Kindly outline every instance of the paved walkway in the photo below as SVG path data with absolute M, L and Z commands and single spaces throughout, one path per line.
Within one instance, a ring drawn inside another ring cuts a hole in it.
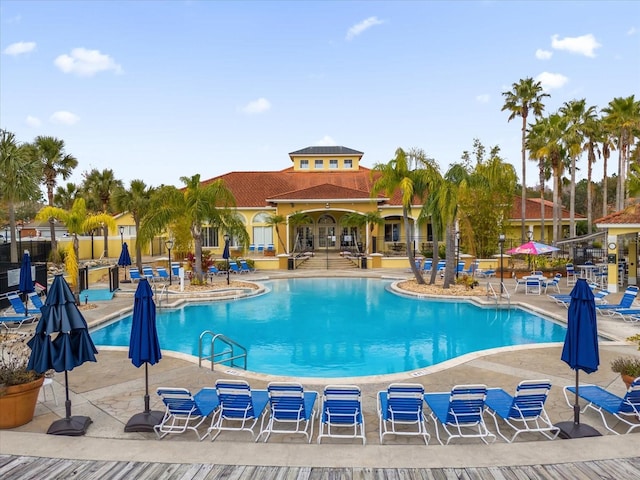
M 376 393 L 393 381 L 421 382 L 427 391 L 449 391 L 452 385 L 478 382 L 512 391 L 521 379 L 549 378 L 554 386 L 548 400 L 547 409 L 553 423 L 572 419 L 572 410 L 566 405 L 561 386 L 574 384 L 574 373 L 560 359 L 561 344 L 549 344 L 524 347 L 513 347 L 473 354 L 413 373 L 350 379 L 345 382 L 359 384 L 363 392 L 367 446 L 341 441 L 308 445 L 289 435 L 273 435 L 268 444 L 253 444 L 248 433 L 225 432 L 213 443 L 207 440 L 199 443 L 193 433 L 171 436 L 159 442 L 152 433 L 124 433 L 124 426 L 132 415 L 143 410 L 144 370 L 132 367 L 125 350 L 101 349 L 97 363 L 87 363 L 68 373 L 73 415 L 89 415 L 93 421 L 85 437 L 59 437 L 44 434 L 53 421 L 64 416 L 64 375 L 57 373 L 54 382 L 58 406 L 48 394 L 46 402 L 39 402 L 34 422 L 10 431 L 0 431 L 0 454 L 11 458 L 28 456 L 100 461 L 126 461 L 300 467 L 419 468 L 517 466 L 589 461 L 620 458 L 634 458 L 635 472 L 640 475 L 638 437 L 640 432 L 619 436 L 606 432 L 598 416 L 588 413 L 582 415 L 581 420 L 603 432 L 603 437 L 574 440 L 542 441 L 536 436 L 526 436 L 514 444 L 508 445 L 501 441 L 489 446 L 470 441 L 448 446 L 438 446 L 431 423 L 432 439 L 429 446 L 420 443 L 419 439 L 400 437 L 380 446 L 376 410 Z M 230 376 L 246 378 L 254 388 L 264 388 L 273 377 L 240 371 L 200 369 L 191 357 L 166 353 L 161 362 L 149 368 L 149 375 L 152 409 L 163 409 L 154 389 L 160 386 L 181 386 L 196 391 L 205 386 L 212 386 L 216 379 Z M 636 347 L 621 341 L 640 330 L 640 326 L 599 316 L 599 333 L 614 340 L 600 343 L 600 370 L 590 375 L 580 374 L 581 381 L 598 384 L 615 393 L 623 394 L 624 386 L 618 375 L 608 368 L 611 359 L 621 354 L 640 355 Z M 83 312 L 90 325 L 121 314 L 132 308 L 133 286 L 118 293 L 110 302 L 96 302 L 97 308 Z M 410 277 L 405 271 L 358 270 L 339 272 L 269 272 L 242 277 L 247 280 L 301 275 L 380 276 Z M 566 309 L 556 305 L 545 296 L 517 294 L 511 296 L 511 305 L 520 304 L 566 322 Z M 321 391 L 327 381 L 316 379 L 302 379 L 305 388 Z M 512 292 L 514 284 L 508 280 L 508 289 Z M 611 302 L 622 294 L 614 294 Z

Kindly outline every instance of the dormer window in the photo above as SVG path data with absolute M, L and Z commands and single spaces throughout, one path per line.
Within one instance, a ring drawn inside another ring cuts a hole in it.
M 324 161 L 321 159 L 316 159 L 315 162 L 315 169 L 323 169 L 324 167 Z
M 300 160 L 300 169 L 309 169 L 309 160 L 305 159 L 301 159 L 303 160 Z
M 338 167 L 338 160 L 336 159 L 330 159 L 329 162 L 329 168 L 332 169 L 337 169 Z
M 353 167 L 353 161 L 350 159 L 345 159 L 344 162 L 344 168 L 347 169 L 352 169 Z

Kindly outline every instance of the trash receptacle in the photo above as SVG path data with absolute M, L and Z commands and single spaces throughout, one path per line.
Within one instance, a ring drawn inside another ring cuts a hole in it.
M 361 258 L 361 268 L 363 269 L 367 269 L 367 258 L 368 257 L 364 256 L 362 257 Z
M 291 257 L 289 258 L 288 259 L 288 270 L 294 270 L 295 268 L 295 259 Z

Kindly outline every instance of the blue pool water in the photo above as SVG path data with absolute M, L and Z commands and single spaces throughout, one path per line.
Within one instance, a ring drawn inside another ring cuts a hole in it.
M 191 305 L 177 310 L 158 310 L 157 324 L 161 348 L 198 356 L 198 337 L 205 329 L 223 334 L 248 348 L 248 370 L 269 374 L 308 377 L 345 377 L 396 373 L 430 366 L 467 353 L 498 347 L 534 343 L 563 342 L 566 331 L 565 327 L 518 309 L 505 310 L 485 309 L 463 302 L 428 301 L 394 295 L 384 288 L 390 283 L 374 279 L 332 278 L 278 280 L 266 283 L 272 292 L 258 297 L 240 300 Z M 129 346 L 131 316 L 90 333 L 96 345 Z

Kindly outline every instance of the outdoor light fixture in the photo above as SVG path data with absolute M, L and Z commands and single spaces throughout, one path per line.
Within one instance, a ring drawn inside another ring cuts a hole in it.
M 503 278 L 503 250 L 504 244 L 506 239 L 505 234 L 501 233 L 498 240 L 500 247 L 500 280 L 501 278 L 500 289 L 501 295 L 502 295 L 504 291 Z
M 169 238 L 169 239 L 165 241 L 165 245 L 168 251 L 168 255 L 169 275 L 169 284 L 171 287 L 172 283 L 172 275 L 171 254 L 171 250 L 174 246 L 174 242 L 172 238 Z M 121 229 L 123 228 L 122 226 Z
M 527 233 L 527 237 L 529 241 L 533 240 L 534 232 L 532 230 L 528 230 Z
M 123 236 L 125 228 L 121 225 L 119 228 L 119 230 L 121 238 L 121 247 L 122 247 L 124 242 L 123 241 Z
M 229 243 L 230 237 L 228 233 L 225 233 L 223 236 L 225 242 L 225 246 L 224 255 L 222 256 L 226 255 L 227 265 L 227 285 L 231 284 L 230 283 L 230 260 Z

